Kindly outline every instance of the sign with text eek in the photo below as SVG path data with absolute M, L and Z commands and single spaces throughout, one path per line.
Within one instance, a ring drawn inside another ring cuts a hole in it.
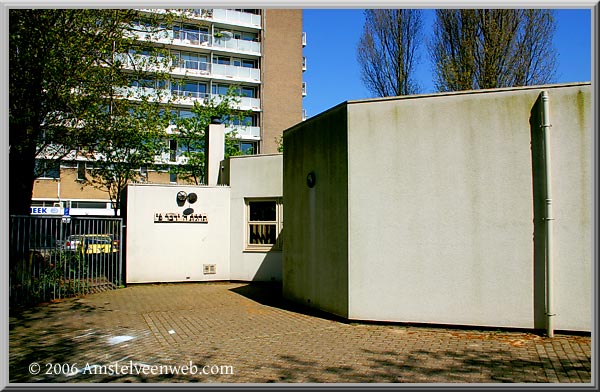
M 208 218 L 206 214 L 199 213 L 195 213 L 184 215 L 185 214 L 164 212 L 163 213 L 158 212 L 154 214 L 154 222 L 157 223 L 208 223 Z
M 33 215 L 64 215 L 65 211 L 64 210 L 66 209 L 59 207 L 30 207 L 30 214 Z

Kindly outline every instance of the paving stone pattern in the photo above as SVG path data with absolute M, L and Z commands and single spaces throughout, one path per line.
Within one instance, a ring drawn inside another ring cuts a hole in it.
M 288 303 L 282 299 L 280 287 L 275 285 L 225 282 L 139 285 L 38 306 L 23 310 L 11 309 L 9 347 L 9 383 L 81 383 L 100 382 L 123 383 L 169 383 L 192 382 L 217 383 L 554 383 L 591 383 L 591 339 L 590 335 L 557 334 L 552 339 L 530 332 L 451 328 L 347 322 L 319 312 Z M 168 366 L 192 365 L 183 375 Z M 216 371 L 225 366 L 220 374 L 202 374 Z

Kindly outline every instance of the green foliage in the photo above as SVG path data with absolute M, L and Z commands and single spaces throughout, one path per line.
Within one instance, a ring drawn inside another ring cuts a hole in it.
M 99 122 L 105 120 L 104 111 L 132 80 L 144 75 L 161 73 L 161 67 L 152 62 L 167 58 L 147 56 L 141 59 L 134 54 L 153 49 L 146 41 L 137 40 L 136 34 L 162 34 L 161 23 L 169 20 L 170 15 L 149 16 L 153 23 L 139 24 L 139 14 L 136 10 L 120 9 L 10 9 L 9 14 L 9 68 L 10 202 L 10 213 L 28 213 L 34 178 L 34 163 L 36 158 L 59 160 L 65 157 L 73 158 L 94 150 L 101 142 L 113 136 L 115 129 L 98 127 Z
M 166 151 L 166 129 L 168 125 L 168 118 L 164 115 L 159 102 L 151 102 L 146 99 L 133 103 L 127 100 L 116 100 L 112 102 L 111 109 L 93 119 L 98 130 L 98 135 L 103 135 L 86 155 L 92 161 L 93 169 L 87 172 L 85 183 L 107 192 L 111 200 L 115 205 L 115 215 L 119 205 L 121 193 L 128 183 L 142 180 L 141 166 L 145 166 L 150 168 L 154 166 L 157 158 Z
M 237 135 L 237 125 L 243 125 L 243 118 L 251 113 L 239 110 L 240 96 L 237 87 L 230 87 L 226 95 L 222 95 L 218 97 L 205 98 L 202 102 L 195 101 L 192 110 L 193 116 L 182 118 L 174 118 L 175 132 L 169 137 L 176 142 L 182 160 L 177 164 L 172 166 L 172 171 L 177 174 L 178 178 L 196 185 L 205 183 L 206 175 L 206 131 L 211 123 L 216 122 L 223 123 L 230 131 L 225 134 L 225 157 L 241 155 Z
M 275 138 L 277 145 L 277 151 L 281 153 L 283 153 L 284 149 L 283 138 L 283 136 L 280 136 Z
M 95 167 L 87 172 L 83 185 L 90 185 L 107 192 L 117 211 L 122 191 L 128 183 L 143 179 L 139 168 L 156 166 L 167 152 L 169 137 L 176 140 L 184 158 L 173 169 L 183 179 L 198 184 L 204 182 L 205 145 L 204 132 L 213 119 L 219 118 L 229 127 L 240 124 L 245 114 L 239 110 L 239 92 L 234 88 L 225 96 L 195 104 L 192 118 L 172 119 L 169 108 L 176 100 L 166 88 L 174 60 L 165 49 L 149 42 L 166 34 L 166 28 L 174 18 L 174 14 L 146 14 L 141 18 L 139 11 L 123 9 L 14 9 L 9 11 L 10 27 L 10 188 L 11 213 L 28 214 L 33 186 L 36 157 L 51 160 L 84 158 Z M 226 156 L 241 154 L 234 130 L 226 135 Z M 176 133 L 166 135 L 171 121 L 176 126 Z
M 52 251 L 44 256 L 37 256 L 41 261 L 36 267 L 40 270 L 34 274 L 32 270 L 29 273 L 18 276 L 20 285 L 29 288 L 30 302 L 36 302 L 47 300 L 51 293 L 51 299 L 59 298 L 63 298 L 87 292 L 89 287 L 88 278 L 88 270 L 86 258 L 78 252 L 71 252 L 58 249 Z

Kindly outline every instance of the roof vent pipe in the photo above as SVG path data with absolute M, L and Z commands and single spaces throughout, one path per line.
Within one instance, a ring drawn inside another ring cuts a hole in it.
M 546 239 L 545 243 L 546 251 L 545 265 L 546 275 L 546 307 L 547 333 L 548 337 L 554 337 L 554 317 L 553 278 L 553 220 L 554 222 L 552 203 L 552 195 L 551 156 L 550 133 L 551 125 L 549 119 L 549 99 L 548 92 L 544 90 L 541 94 L 542 113 L 541 126 L 543 133 L 544 164 L 545 178 L 545 219 Z

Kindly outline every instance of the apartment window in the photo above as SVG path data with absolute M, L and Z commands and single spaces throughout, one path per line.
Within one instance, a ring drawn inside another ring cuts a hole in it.
M 212 94 L 221 95 L 226 95 L 228 92 L 230 86 L 229 85 L 221 84 L 213 84 L 212 89 Z
M 257 142 L 249 141 L 241 141 L 240 144 L 240 151 L 245 155 L 254 155 L 258 154 L 257 146 Z
M 252 59 L 232 58 L 224 56 L 214 56 L 213 61 L 216 64 L 228 65 L 232 65 L 237 67 L 252 68 L 257 68 L 257 61 Z
M 184 52 L 179 53 L 174 53 L 175 61 L 176 64 L 183 68 L 190 69 L 205 71 L 208 70 L 208 57 L 205 55 L 194 53 Z
M 175 162 L 177 157 L 177 141 L 173 139 L 170 139 L 169 142 L 170 158 L 169 158 L 171 162 Z
M 189 110 L 185 110 L 183 109 L 178 111 L 178 118 L 182 119 L 185 118 L 191 118 L 195 116 L 193 112 Z
M 257 94 L 257 91 L 255 87 L 246 86 L 242 86 L 234 90 L 234 91 L 244 97 L 256 98 Z M 214 83 L 212 87 L 212 94 L 222 95 L 226 95 L 231 85 L 222 84 L 218 84 Z
M 189 40 L 196 44 L 207 41 L 208 39 L 208 28 L 194 25 L 185 24 L 181 26 L 179 25 L 173 25 L 174 38 L 182 40 Z
M 257 68 L 256 64 L 258 63 L 254 60 L 242 59 L 241 62 L 241 66 L 247 68 Z
M 260 9 L 231 9 L 233 10 L 245 13 L 251 13 L 256 15 L 260 15 Z
M 228 57 L 220 56 L 216 56 L 213 58 L 213 62 L 217 64 L 228 65 L 232 64 L 231 63 L 231 59 Z
M 202 98 L 206 96 L 207 89 L 207 85 L 205 83 L 189 81 L 180 80 L 172 82 L 171 88 L 172 94 L 179 96 L 187 96 L 197 98 Z
M 80 161 L 78 162 L 77 163 L 77 180 L 80 181 L 85 181 L 86 179 L 86 166 L 85 162 L 81 161 Z
M 246 229 L 246 250 L 266 251 L 271 250 L 281 250 L 283 242 L 281 234 L 283 226 L 283 209 L 281 199 L 246 199 L 247 220 Z
M 52 207 L 56 205 L 54 204 L 59 202 L 52 200 L 51 200 L 32 200 L 31 203 L 31 207 Z
M 232 31 L 233 37 L 235 39 L 247 41 L 257 41 L 259 36 L 255 33 L 238 31 Z
M 256 98 L 256 89 L 253 87 L 247 87 L 243 86 L 240 88 L 240 92 L 241 96 L 245 97 Z
M 148 56 L 150 55 L 150 51 L 148 49 L 138 48 L 130 48 L 128 51 L 129 54 L 133 56 L 140 55 L 144 56 Z
M 45 178 L 60 179 L 60 161 L 54 160 L 47 160 L 39 159 L 35 161 L 35 168 L 36 178 Z
M 107 202 L 89 201 L 71 201 L 71 208 L 79 208 L 100 209 L 106 209 L 107 207 Z
M 137 27 L 153 27 L 156 25 L 155 24 L 151 19 L 142 17 L 140 17 L 133 21 L 133 25 Z
M 258 116 L 253 114 L 249 115 L 221 116 L 220 121 L 227 126 L 258 126 Z
M 139 79 L 132 79 L 129 84 L 131 87 L 150 88 L 157 88 L 162 89 L 166 87 L 166 81 L 164 80 L 159 80 L 147 78 L 143 78 Z

